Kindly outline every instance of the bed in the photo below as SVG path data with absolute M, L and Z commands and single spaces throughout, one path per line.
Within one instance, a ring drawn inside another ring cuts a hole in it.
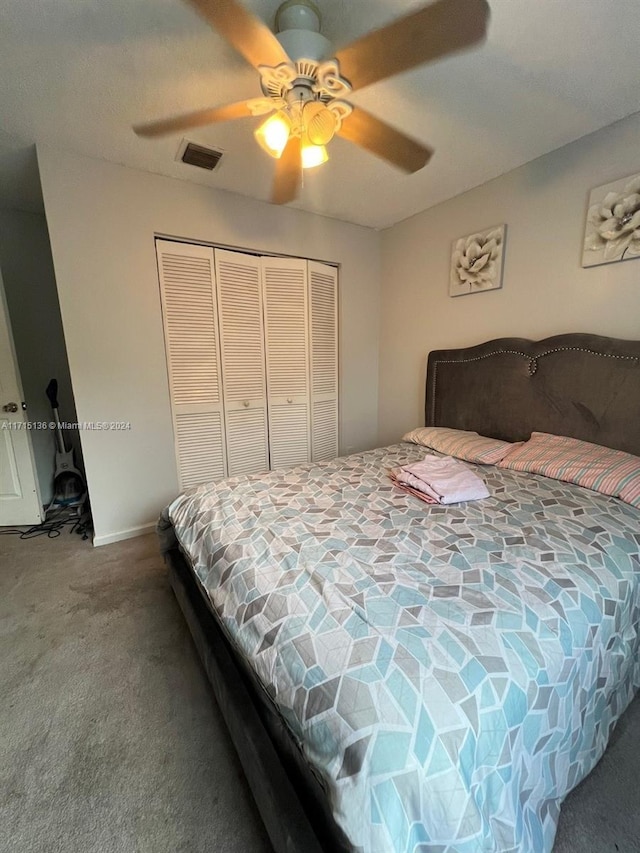
M 436 853 L 540 853 L 551 850 L 562 798 L 598 763 L 615 723 L 640 686 L 640 510 L 577 485 L 489 465 L 473 466 L 489 486 L 490 499 L 463 505 L 427 506 L 397 490 L 386 477 L 388 468 L 424 457 L 424 447 L 402 443 L 325 463 L 199 487 L 174 501 L 158 525 L 174 591 L 189 625 L 276 852 Z M 431 352 L 427 366 L 426 424 L 468 430 L 512 442 L 527 440 L 533 430 L 566 435 L 640 456 L 640 343 L 572 333 L 537 342 L 506 338 L 469 348 Z

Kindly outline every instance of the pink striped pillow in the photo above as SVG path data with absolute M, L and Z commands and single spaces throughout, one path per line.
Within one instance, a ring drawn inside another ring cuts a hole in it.
M 640 509 L 640 458 L 627 453 L 569 437 L 533 432 L 529 441 L 515 448 L 499 463 L 498 467 L 539 474 L 562 481 L 574 483 L 606 495 L 614 496 Z
M 442 427 L 424 427 L 415 429 L 404 435 L 402 440 L 414 443 L 466 461 L 483 464 L 495 464 L 505 457 L 514 446 L 508 442 L 482 436 L 475 432 Z

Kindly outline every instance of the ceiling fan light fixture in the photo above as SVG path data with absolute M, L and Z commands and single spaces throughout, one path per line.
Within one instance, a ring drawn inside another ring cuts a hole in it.
M 283 111 L 279 111 L 267 119 L 254 133 L 255 138 L 259 144 L 268 154 L 276 159 L 280 158 L 288 141 L 291 131 L 291 122 L 288 116 Z
M 309 101 L 304 105 L 303 112 L 303 120 L 309 141 L 314 145 L 323 146 L 330 142 L 336 131 L 338 120 L 334 112 L 319 101 Z
M 325 145 L 315 145 L 304 140 L 301 150 L 302 169 L 310 169 L 319 166 L 328 161 L 329 157 Z
M 301 186 L 302 168 L 314 168 L 328 160 L 326 146 L 337 135 L 411 174 L 426 166 L 434 151 L 346 100 L 352 92 L 482 42 L 486 37 L 490 10 L 488 0 L 422 0 L 419 8 L 361 37 L 336 52 L 321 31 L 321 15 L 313 0 L 279 0 L 275 33 L 246 7 L 247 0 L 185 0 L 259 73 L 264 97 L 223 105 L 137 126 L 133 129 L 141 137 L 155 137 L 216 123 L 262 115 L 271 115 L 255 132 L 256 141 L 277 162 L 272 202 L 283 205 L 295 199 Z

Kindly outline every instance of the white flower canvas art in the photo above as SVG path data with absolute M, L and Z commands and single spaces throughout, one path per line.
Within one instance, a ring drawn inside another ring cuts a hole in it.
M 449 289 L 449 296 L 456 296 L 496 289 L 502 287 L 502 273 L 506 228 L 503 224 L 458 239 L 453 245 Z
M 588 267 L 622 261 L 640 257 L 640 173 L 593 189 L 590 193 L 583 249 L 582 266 Z

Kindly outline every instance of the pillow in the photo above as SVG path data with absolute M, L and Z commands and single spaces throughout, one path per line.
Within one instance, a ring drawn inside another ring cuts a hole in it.
M 442 427 L 424 427 L 414 429 L 403 436 L 402 440 L 414 443 L 466 461 L 483 464 L 495 464 L 505 457 L 514 446 L 508 442 L 482 436 L 475 432 Z
M 539 474 L 555 479 L 573 483 L 610 496 L 614 496 L 640 509 L 640 457 L 573 438 L 534 432 L 529 441 L 513 448 L 497 467 Z

